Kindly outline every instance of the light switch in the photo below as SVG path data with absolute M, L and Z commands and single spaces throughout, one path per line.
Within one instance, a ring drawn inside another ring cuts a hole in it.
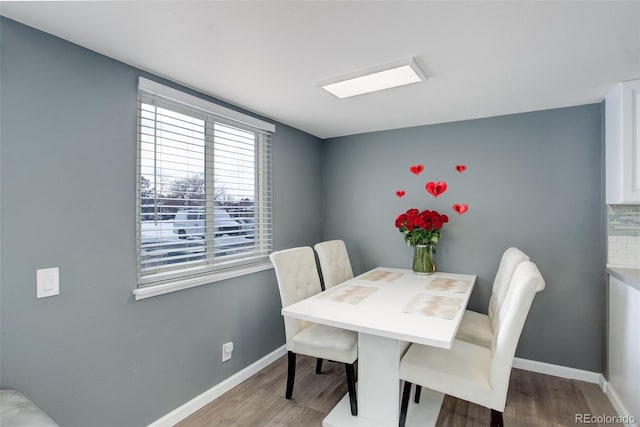
M 54 268 L 40 269 L 36 271 L 37 290 L 37 298 L 41 298 L 59 295 L 59 268 Z

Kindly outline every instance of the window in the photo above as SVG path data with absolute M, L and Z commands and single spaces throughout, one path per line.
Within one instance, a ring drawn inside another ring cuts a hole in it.
M 274 129 L 273 125 L 177 91 L 140 77 L 138 103 L 137 242 L 138 288 L 134 293 L 138 299 L 271 267 L 267 257 L 272 249 L 271 178 L 270 137 Z

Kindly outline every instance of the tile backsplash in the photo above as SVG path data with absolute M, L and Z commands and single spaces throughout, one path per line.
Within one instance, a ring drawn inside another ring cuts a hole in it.
M 608 264 L 614 266 L 640 268 L 640 205 L 610 205 L 608 208 Z

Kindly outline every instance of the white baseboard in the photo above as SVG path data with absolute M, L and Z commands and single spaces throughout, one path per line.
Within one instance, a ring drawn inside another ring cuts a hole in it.
M 602 374 L 594 372 L 556 365 L 530 360 L 518 358 L 514 358 L 513 368 L 516 368 L 534 372 L 546 374 L 568 379 L 573 379 L 598 384 L 602 391 L 606 394 L 620 418 L 621 417 L 629 416 L 629 412 L 624 404 L 609 382 L 608 383 Z M 626 427 L 639 427 L 637 423 L 625 424 Z
M 250 365 L 218 384 L 177 408 L 149 425 L 149 427 L 170 427 L 175 425 L 211 402 L 277 360 L 286 353 L 286 345 L 283 345 L 267 355 Z
M 624 404 L 610 383 L 606 383 L 605 392 L 617 413 L 622 417 L 629 415 L 629 412 Z M 625 423 L 625 427 L 638 427 L 637 419 L 635 423 Z
M 603 391 L 605 391 L 605 384 L 606 382 L 602 374 L 594 372 L 567 367 L 541 362 L 525 359 L 518 358 L 514 358 L 513 367 L 516 368 L 539 373 L 561 377 L 561 378 L 572 379 L 598 384 Z

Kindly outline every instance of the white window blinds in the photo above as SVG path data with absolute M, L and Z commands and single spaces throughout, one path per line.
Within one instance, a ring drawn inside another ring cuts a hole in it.
M 213 108 L 206 108 L 208 103 L 198 98 L 189 106 L 190 94 L 179 100 L 173 89 L 159 94 L 157 83 L 151 90 L 142 83 L 139 87 L 138 118 L 137 237 L 139 286 L 158 285 L 196 277 L 204 277 L 223 270 L 242 269 L 251 264 L 267 262 L 272 246 L 271 183 L 271 165 L 270 132 L 260 127 L 261 121 L 248 116 L 243 122 L 228 117 L 245 118 L 231 109 L 224 117 L 209 110 L 225 108 L 212 104 Z

